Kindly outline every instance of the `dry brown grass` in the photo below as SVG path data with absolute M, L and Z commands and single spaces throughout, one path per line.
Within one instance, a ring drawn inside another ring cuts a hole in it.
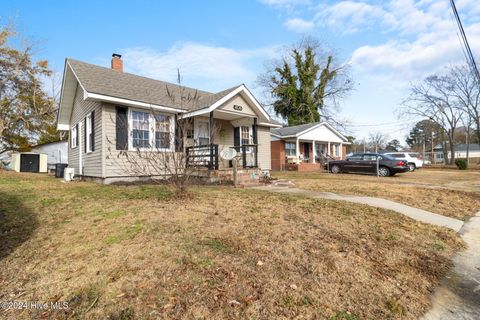
M 480 172 L 474 171 L 444 170 L 429 170 L 418 170 L 414 172 L 401 174 L 386 178 L 378 178 L 372 175 L 350 174 L 308 173 L 287 172 L 274 174 L 275 177 L 292 179 L 298 187 L 318 191 L 332 192 L 341 194 L 362 195 L 384 198 L 440 214 L 464 220 L 473 215 L 480 210 Z
M 64 311 L 16 310 L 0 311 L 0 318 L 9 319 L 51 318 L 114 319 L 160 318 L 189 319 L 195 318 L 216 319 L 248 318 L 255 319 L 279 319 L 302 318 L 339 319 L 342 314 L 354 319 L 412 319 L 422 315 L 429 306 L 429 297 L 438 280 L 450 265 L 450 257 L 463 246 L 456 234 L 445 229 L 425 225 L 388 211 L 357 205 L 224 187 L 197 187 L 191 199 L 180 202 L 171 199 L 169 191 L 161 186 L 103 186 L 87 183 L 64 184 L 50 177 L 0 173 L 0 300 L 68 301 L 70 308 Z

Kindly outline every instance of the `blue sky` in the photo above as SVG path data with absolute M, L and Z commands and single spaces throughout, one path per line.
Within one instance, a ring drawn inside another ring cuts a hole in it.
M 412 0 L 328 1 L 306 0 L 191 1 L 17 1 L 5 0 L 0 3 L 1 23 L 14 22 L 19 32 L 27 38 L 36 42 L 36 57 L 48 59 L 55 70 L 61 73 L 65 56 L 108 67 L 112 52 L 123 54 L 126 71 L 167 81 L 175 82 L 177 67 L 181 71 L 184 84 L 206 90 L 218 91 L 243 82 L 262 100 L 261 91 L 255 84 L 256 76 L 264 70 L 264 64 L 280 55 L 283 46 L 299 40 L 303 35 L 312 35 L 336 50 L 341 61 L 349 62 L 356 89 L 342 102 L 338 117 L 347 121 L 351 133 L 358 138 L 368 136 L 369 132 L 381 130 L 402 141 L 412 124 L 412 119 L 398 119 L 398 110 L 401 100 L 406 97 L 410 83 L 419 81 L 429 74 L 442 71 L 448 65 L 463 63 L 464 58 L 452 18 L 448 0 Z M 476 0 L 456 0 L 474 54 L 480 52 L 480 3 Z

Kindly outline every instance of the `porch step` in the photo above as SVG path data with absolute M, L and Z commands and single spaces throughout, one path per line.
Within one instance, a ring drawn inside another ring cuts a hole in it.
M 195 171 L 193 175 L 200 178 L 204 179 L 210 183 L 233 183 L 233 169 L 209 170 L 204 169 L 200 169 Z M 261 170 L 254 168 L 250 169 L 237 169 L 237 183 L 246 185 L 247 184 L 258 184 L 261 176 Z

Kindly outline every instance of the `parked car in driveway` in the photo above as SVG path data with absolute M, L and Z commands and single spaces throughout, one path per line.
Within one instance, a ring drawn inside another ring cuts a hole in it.
M 406 161 L 396 159 L 388 155 L 371 153 L 363 153 L 361 154 L 354 154 L 346 158 L 346 160 L 338 160 L 330 161 L 325 165 L 325 169 L 333 173 L 339 173 L 343 172 L 350 173 L 366 173 L 377 174 L 377 156 L 378 158 L 378 174 L 383 177 L 396 175 L 395 174 L 410 171 Z
M 422 156 L 417 153 L 413 152 L 391 152 L 387 153 L 384 153 L 391 156 L 396 159 L 403 160 L 407 161 L 409 169 L 409 171 L 413 171 L 418 168 L 421 168 L 423 165 L 423 160 Z

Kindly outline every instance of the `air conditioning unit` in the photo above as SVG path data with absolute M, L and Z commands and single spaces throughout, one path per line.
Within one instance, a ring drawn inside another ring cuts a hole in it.
M 64 180 L 68 182 L 68 181 L 72 181 L 74 177 L 74 170 L 75 172 L 74 168 L 71 168 L 67 167 L 66 169 L 65 167 L 64 174 Z

